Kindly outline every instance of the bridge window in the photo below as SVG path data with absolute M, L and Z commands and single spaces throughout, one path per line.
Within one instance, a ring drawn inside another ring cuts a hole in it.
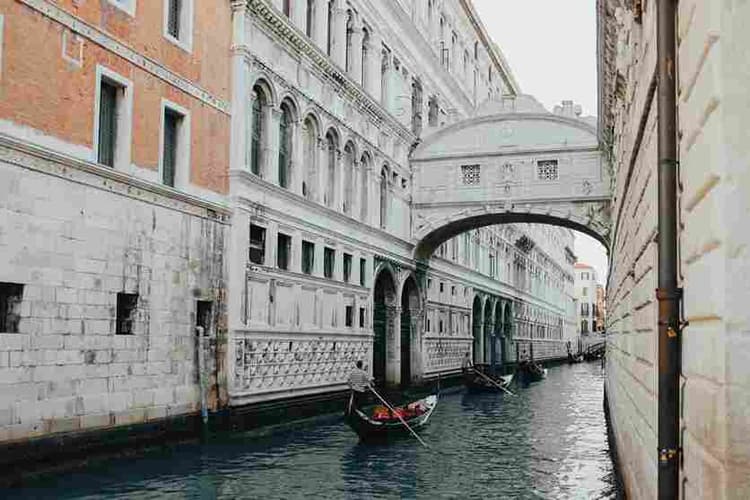
M 553 181 L 559 179 L 558 168 L 558 160 L 544 160 L 537 162 L 537 176 L 539 180 L 548 181 Z
M 480 165 L 476 164 L 477 165 L 465 165 L 461 166 L 462 179 L 464 185 L 476 185 L 480 184 L 480 177 L 481 169 Z

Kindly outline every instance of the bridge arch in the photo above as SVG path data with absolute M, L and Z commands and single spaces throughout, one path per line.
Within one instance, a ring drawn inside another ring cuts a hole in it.
M 580 117 L 571 103 L 566 103 L 554 113 L 548 111 L 531 96 L 519 96 L 485 103 L 478 115 L 440 130 L 425 138 L 412 154 L 414 226 L 413 233 L 417 241 L 414 257 L 426 260 L 440 244 L 465 231 L 489 225 L 520 222 L 549 224 L 571 228 L 590 235 L 608 248 L 610 231 L 611 175 L 607 162 L 601 155 L 595 119 Z

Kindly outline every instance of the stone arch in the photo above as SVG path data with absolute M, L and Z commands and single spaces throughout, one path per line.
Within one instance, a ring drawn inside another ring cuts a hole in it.
M 250 86 L 251 91 L 257 87 L 261 89 L 265 93 L 268 100 L 267 105 L 275 108 L 278 102 L 280 102 L 278 98 L 278 93 L 271 78 L 263 72 L 260 72 L 255 75 Z
M 396 274 L 390 265 L 382 263 L 376 270 L 373 288 L 373 330 L 374 334 L 372 356 L 372 373 L 377 385 L 398 383 L 397 376 L 397 371 L 390 360 L 394 358 L 393 354 L 395 349 L 397 324 L 398 317 L 396 313 L 398 302 Z
M 400 288 L 400 304 L 401 310 L 400 327 L 401 331 L 400 346 L 400 378 L 401 386 L 405 387 L 411 384 L 415 377 L 420 372 L 418 355 L 419 355 L 421 306 L 421 295 L 417 280 L 413 273 L 409 273 L 403 281 Z
M 483 302 L 479 294 L 475 294 L 472 304 L 472 327 L 473 349 L 473 362 L 477 364 L 481 363 L 483 359 L 483 333 L 482 329 L 483 319 L 483 310 L 482 312 Z

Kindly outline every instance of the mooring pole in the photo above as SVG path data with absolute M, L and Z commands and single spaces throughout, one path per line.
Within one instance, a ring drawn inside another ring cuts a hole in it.
M 678 165 L 676 123 L 676 0 L 658 0 L 657 5 L 658 111 L 658 288 L 656 293 L 658 302 L 658 364 L 659 376 L 658 399 L 658 498 L 663 499 L 677 499 L 679 490 L 679 389 L 681 342 L 680 308 L 681 294 L 677 280 L 677 171 Z

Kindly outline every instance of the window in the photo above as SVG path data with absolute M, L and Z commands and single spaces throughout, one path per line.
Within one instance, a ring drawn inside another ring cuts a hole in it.
M 326 189 L 324 197 L 324 202 L 326 206 L 333 207 L 335 199 L 336 173 L 336 166 L 338 145 L 336 136 L 333 131 L 329 131 L 326 136 L 327 142 L 327 180 Z
M 411 98 L 412 116 L 412 132 L 417 136 L 421 135 L 422 127 L 423 92 L 421 84 L 418 79 L 414 79 L 412 83 L 412 94 Z
M 477 164 L 473 165 L 461 165 L 462 180 L 464 185 L 480 185 L 481 176 L 481 166 Z
M 440 282 L 439 289 L 440 293 L 443 293 L 444 291 L 444 282 Z
M 127 169 L 130 165 L 132 113 L 132 83 L 128 80 L 102 66 L 97 66 L 97 83 L 95 107 L 94 135 L 93 139 L 96 161 L 100 164 L 115 168 Z
M 491 278 L 496 276 L 496 258 L 494 254 L 490 254 L 489 256 L 490 274 Z
M 363 28 L 362 49 L 361 59 L 362 81 L 363 85 L 366 85 L 369 89 L 369 68 L 370 36 L 369 32 L 367 28 Z
M 333 41 L 333 37 L 335 5 L 335 0 L 329 0 L 327 8 L 328 9 L 327 24 L 327 55 L 330 56 L 332 55 Z
M 360 286 L 366 286 L 366 264 L 367 262 L 365 258 L 360 258 Z
M 265 228 L 255 225 L 250 225 L 249 260 L 254 263 L 262 265 L 264 264 L 265 250 L 265 238 L 266 232 Z
M 348 283 L 351 279 L 352 263 L 352 255 L 345 253 L 343 255 L 343 277 L 344 281 Z
M 456 288 L 455 286 L 451 286 L 451 295 L 454 296 L 456 295 Z
M 364 307 L 360 307 L 359 310 L 359 327 L 361 328 L 365 328 L 366 320 L 366 310 Z
M 381 171 L 380 188 L 380 225 L 381 229 L 385 229 L 387 224 L 388 208 L 388 190 L 389 186 L 388 171 L 385 166 Z
M 317 171 L 318 152 L 317 143 L 317 128 L 315 120 L 309 115 L 304 121 L 303 130 L 303 149 L 304 159 L 303 163 L 305 172 L 302 185 L 302 192 L 303 196 L 309 199 L 314 199 L 318 188 Z
M 345 71 L 350 72 L 353 68 L 353 59 L 354 55 L 352 49 L 352 37 L 354 28 L 353 21 L 354 23 L 353 16 L 350 9 L 347 13 L 346 29 L 345 50 Z
M 588 325 L 588 321 L 586 320 L 582 320 L 581 323 L 581 333 L 587 333 L 589 332 Z
M 324 278 L 333 278 L 335 263 L 335 250 L 331 248 L 327 247 L 324 250 Z
M 280 186 L 284 188 L 288 188 L 291 174 L 292 148 L 292 123 L 293 119 L 288 103 L 282 103 L 281 108 L 281 115 L 279 123 L 279 148 L 278 171 L 278 181 Z
M 288 17 L 292 16 L 291 15 L 291 0 L 283 0 L 282 5 L 283 13 Z
M 368 208 L 369 199 L 368 192 L 368 174 L 370 162 L 369 160 L 369 156 L 363 154 L 360 164 L 360 192 L 359 196 L 360 210 L 360 218 L 363 222 L 367 222 Z
M 314 269 L 315 251 L 315 247 L 314 243 L 307 241 L 302 241 L 302 272 L 309 275 L 313 273 Z
M 134 331 L 133 324 L 136 318 L 136 311 L 138 299 L 138 294 L 122 293 L 117 293 L 116 316 L 116 334 L 121 335 L 131 335 L 135 333 Z
M 251 172 L 256 175 L 261 175 L 261 158 L 263 142 L 265 140 L 264 133 L 265 110 L 267 101 L 264 92 L 257 84 L 253 89 L 252 95 L 251 128 L 251 133 L 249 153 L 249 163 Z
M 311 38 L 313 37 L 314 33 L 315 26 L 314 25 L 316 9 L 316 0 L 307 0 L 306 23 L 306 35 Z
M 288 270 L 291 257 L 291 237 L 282 233 L 278 233 L 277 242 L 277 268 L 284 270 Z
M 23 293 L 24 285 L 15 283 L 0 282 L 0 333 L 19 333 L 20 309 L 23 297 Z
M 587 297 L 588 295 L 588 288 L 586 287 L 585 286 L 582 290 L 582 295 L 583 297 Z
M 587 303 L 581 303 L 581 315 L 584 316 L 588 316 L 589 314 L 589 304 Z
M 193 0 L 164 0 L 164 33 L 167 39 L 175 43 L 185 50 L 190 51 L 192 43 L 193 4 Z
M 343 212 L 351 216 L 352 212 L 354 183 L 354 173 L 355 153 L 353 143 L 347 143 L 344 152 L 344 169 L 343 176 L 344 189 Z
M 345 308 L 345 326 L 348 327 L 352 327 L 353 325 L 353 310 L 354 310 L 352 305 L 347 305 Z
M 439 321 L 439 333 L 443 333 L 444 331 L 444 324 L 442 319 L 440 320 Z
M 554 181 L 559 179 L 558 168 L 558 160 L 545 160 L 543 161 L 537 161 L 537 176 L 539 180 L 548 181 Z
M 162 183 L 169 186 L 174 187 L 177 165 L 178 131 L 182 117 L 171 110 L 166 109 L 164 113 L 163 141 L 162 160 Z
M 210 336 L 210 332 L 212 321 L 212 308 L 213 304 L 212 301 L 208 301 L 198 300 L 196 304 L 196 327 L 201 327 L 203 330 L 203 336 Z

